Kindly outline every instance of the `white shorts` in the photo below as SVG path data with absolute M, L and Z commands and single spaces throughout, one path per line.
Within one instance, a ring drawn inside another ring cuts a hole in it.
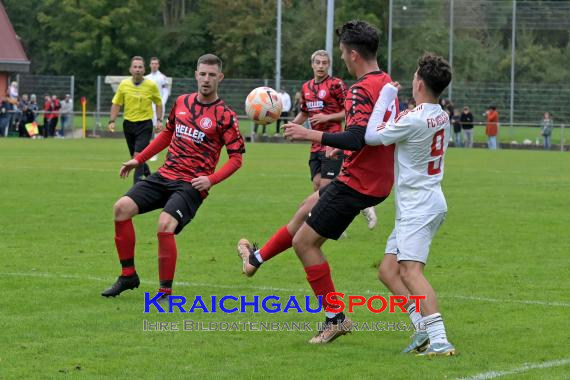
M 430 246 L 434 236 L 445 219 L 446 213 L 406 217 L 396 220 L 395 227 L 388 239 L 385 250 L 386 254 L 396 254 L 398 261 L 414 261 L 426 264 Z

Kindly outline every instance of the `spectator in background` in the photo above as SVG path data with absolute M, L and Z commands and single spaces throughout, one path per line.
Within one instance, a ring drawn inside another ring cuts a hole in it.
M 26 125 L 35 121 L 35 115 L 34 111 L 30 108 L 30 104 L 26 102 L 26 104 L 22 106 L 22 114 L 19 125 L 18 129 L 19 135 L 19 137 L 30 137 L 30 136 L 26 128 Z
M 45 95 L 44 98 L 43 110 L 44 114 L 44 120 L 43 125 L 41 129 L 41 133 L 40 134 L 45 138 L 47 138 L 49 134 L 49 129 L 51 124 L 52 114 L 52 103 L 51 99 L 49 95 Z
M 454 143 L 455 147 L 462 147 L 462 135 L 461 131 L 462 131 L 460 119 L 460 116 L 456 113 L 455 112 L 451 115 L 450 120 L 451 122 L 453 127 L 454 137 Z
M 16 124 L 19 115 L 17 114 L 18 108 L 19 97 L 18 88 L 18 83 L 14 80 L 9 87 L 7 91 L 7 100 L 9 104 L 7 111 L 9 117 L 8 130 L 6 133 L 7 137 L 7 133 L 14 124 Z
M 285 88 L 281 88 L 279 91 L 280 97 L 281 95 L 282 107 L 282 111 L 280 117 L 277 121 L 276 126 L 276 134 L 277 136 L 280 132 L 280 128 L 282 120 L 286 123 L 288 122 L 287 117 L 288 117 L 291 110 L 292 105 L 290 95 L 286 92 Z
M 60 134 L 62 138 L 65 136 L 65 131 L 71 127 L 71 123 L 73 116 L 73 101 L 70 95 L 66 94 L 64 99 L 61 103 L 61 127 Z
M 11 103 L 7 100 L 9 99 L 5 98 L 1 100 L 0 105 L 0 137 L 6 137 L 8 133 L 8 130 L 11 116 L 8 112 L 11 108 Z
M 35 113 L 38 111 L 39 111 L 39 107 L 37 103 L 37 97 L 35 94 L 31 94 L 30 97 L 30 102 L 29 106 L 30 110 L 34 112 L 34 122 L 37 116 Z
M 463 111 L 460 116 L 460 121 L 464 134 L 464 147 L 469 148 L 473 148 L 473 124 L 474 118 L 468 106 L 464 106 Z
M 499 114 L 495 106 L 490 106 L 485 114 L 487 120 L 486 129 L 486 134 L 488 138 L 488 148 L 492 150 L 497 150 L 497 138 L 499 126 Z
M 301 92 L 297 90 L 294 96 L 294 101 L 293 110 L 294 116 L 295 116 L 301 112 L 300 106 L 301 98 Z
M 49 128 L 49 133 L 50 137 L 56 137 L 56 128 L 58 123 L 59 117 L 59 112 L 61 108 L 61 104 L 57 96 L 53 94 L 51 99 L 52 105 L 52 116 Z
M 399 103 L 399 112 L 402 112 L 408 109 L 408 104 L 409 100 L 406 98 L 402 98 L 402 99 Z
M 544 149 L 548 151 L 551 147 L 551 137 L 553 125 L 553 121 L 552 120 L 549 112 L 545 112 L 544 114 L 544 118 L 541 124 L 542 125 L 541 132 L 542 137 L 543 135 L 544 143 Z

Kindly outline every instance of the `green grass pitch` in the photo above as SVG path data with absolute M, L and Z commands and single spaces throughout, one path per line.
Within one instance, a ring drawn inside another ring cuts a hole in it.
M 128 158 L 124 140 L 34 140 L 0 139 L 0 284 L 4 293 L 0 300 L 0 379 L 57 378 L 67 375 L 82 378 L 333 378 L 436 379 L 481 376 L 564 379 L 570 371 L 569 293 L 570 157 L 567 153 L 527 151 L 450 150 L 446 156 L 444 188 L 449 207 L 448 218 L 434 240 L 426 272 L 439 295 L 439 301 L 450 339 L 456 345 L 459 356 L 430 360 L 399 354 L 408 342 L 408 331 L 356 332 L 329 345 L 315 347 L 306 343 L 313 333 L 307 331 L 143 332 L 143 320 L 178 322 L 185 320 L 208 322 L 321 322 L 322 315 L 290 313 L 229 314 L 217 313 L 173 314 L 143 313 L 143 293 L 157 290 L 156 212 L 135 218 L 137 238 L 136 261 L 142 287 L 113 299 L 103 299 L 98 293 L 112 283 L 120 271 L 113 241 L 112 205 L 132 184 L 118 178 L 119 164 Z M 236 241 L 243 236 L 261 243 L 286 222 L 311 188 L 307 173 L 308 146 L 299 144 L 248 144 L 243 168 L 233 177 L 213 189 L 194 220 L 176 239 L 179 253 L 174 292 L 187 297 L 217 295 L 282 296 L 311 294 L 303 269 L 291 249 L 264 265 L 253 279 L 243 278 L 235 251 Z M 389 295 L 377 279 L 376 268 L 394 222 L 393 198 L 378 206 L 379 226 L 369 232 L 361 216 L 348 228 L 348 238 L 324 244 L 337 289 L 350 294 Z M 351 317 L 356 322 L 408 322 L 406 314 L 373 314 L 360 308 Z

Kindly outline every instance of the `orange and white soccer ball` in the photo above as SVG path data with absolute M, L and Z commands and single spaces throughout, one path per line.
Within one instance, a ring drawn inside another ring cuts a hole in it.
M 251 120 L 258 124 L 265 125 L 273 122 L 279 119 L 282 109 L 282 103 L 280 94 L 270 87 L 259 87 L 254 89 L 253 89 L 247 97 L 245 103 L 245 107 L 246 113 Z

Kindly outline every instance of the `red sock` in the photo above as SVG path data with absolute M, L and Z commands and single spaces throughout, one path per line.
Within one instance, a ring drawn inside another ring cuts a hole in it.
M 160 232 L 157 234 L 158 238 L 158 261 L 160 285 L 161 291 L 165 292 L 164 289 L 171 289 L 176 266 L 177 254 L 176 241 L 175 243 L 174 233 L 170 232 Z
M 318 265 L 314 265 L 309 267 L 305 267 L 306 277 L 315 294 L 317 297 L 322 296 L 322 302 L 323 312 L 327 307 L 329 305 L 326 301 L 326 296 L 328 293 L 335 292 L 335 288 L 331 276 L 330 268 L 327 261 L 323 263 Z
M 136 272 L 134 263 L 135 245 L 135 232 L 132 220 L 132 218 L 124 221 L 115 221 L 115 243 L 122 269 L 122 276 L 133 276 Z
M 278 230 L 260 250 L 260 255 L 265 262 L 280 253 L 292 247 L 292 241 L 293 237 L 287 229 L 287 226 L 285 225 Z

